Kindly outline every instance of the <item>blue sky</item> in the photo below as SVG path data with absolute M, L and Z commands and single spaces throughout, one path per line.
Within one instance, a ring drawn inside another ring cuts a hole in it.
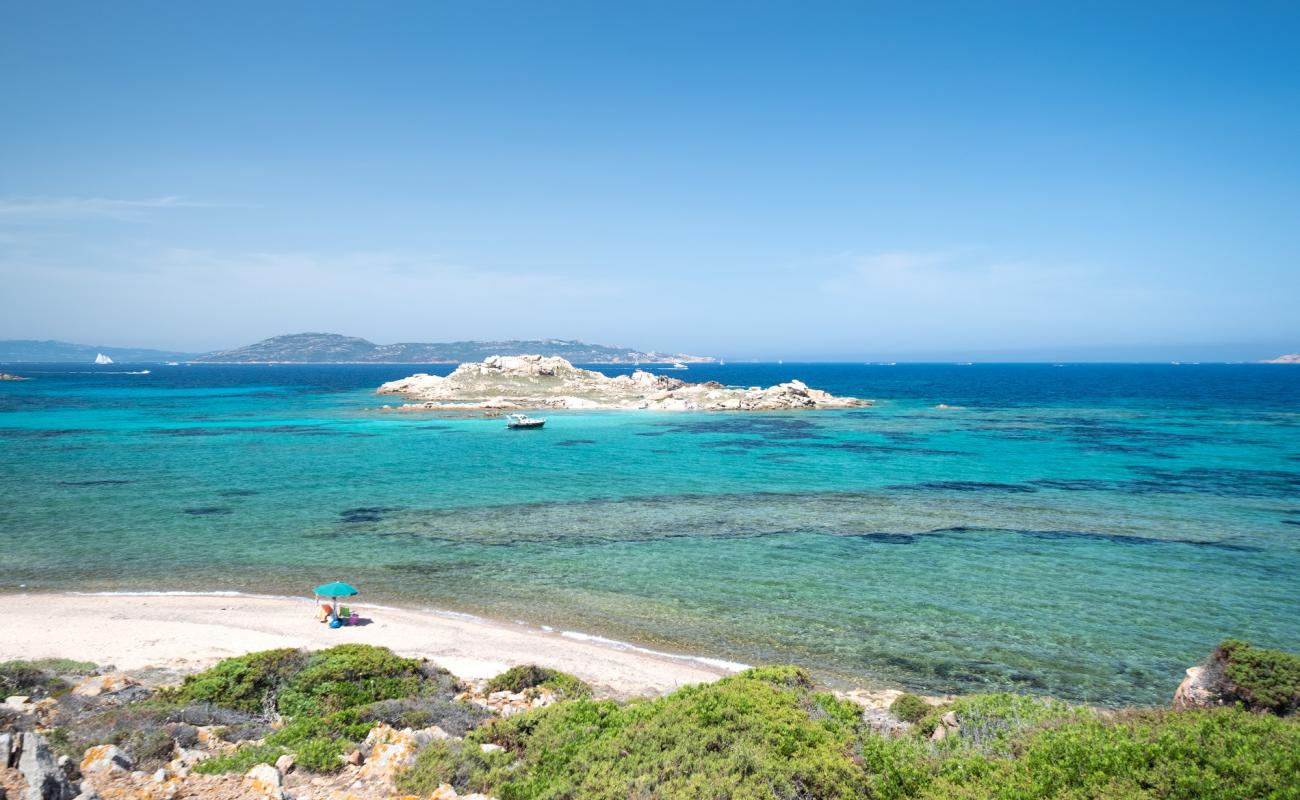
M 300 330 L 337 331 L 383 342 L 550 336 L 742 358 L 1075 357 L 1255 358 L 1300 348 L 1300 7 L 1293 3 L 608 3 L 392 2 L 0 3 L 0 336 L 207 350 Z

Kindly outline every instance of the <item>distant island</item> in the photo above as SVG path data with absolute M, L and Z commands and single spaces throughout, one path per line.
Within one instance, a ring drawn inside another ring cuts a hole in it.
M 529 354 L 516 356 L 493 355 L 481 362 L 462 363 L 447 377 L 422 373 L 382 384 L 376 393 L 399 395 L 416 402 L 400 406 L 398 410 L 535 409 L 634 409 L 696 411 L 745 411 L 853 408 L 871 405 L 871 401 L 848 397 L 837 397 L 795 380 L 769 387 L 729 387 L 714 381 L 692 384 L 664 375 L 636 369 L 631 375 L 607 376 L 600 372 L 579 368 L 563 358 Z
M 0 363 L 25 362 L 93 362 L 100 352 L 117 362 L 278 363 L 459 363 L 482 360 L 499 352 L 533 353 L 562 358 L 575 363 L 710 363 L 714 358 L 677 353 L 645 352 L 634 349 L 559 339 L 377 344 L 362 338 L 328 333 L 299 333 L 273 337 L 244 347 L 202 354 L 148 349 L 76 344 L 58 341 L 18 340 L 0 341 Z
M 197 353 L 138 348 L 80 344 L 53 340 L 0 340 L 0 363 L 35 362 L 76 362 L 93 363 L 99 353 L 107 354 L 114 362 L 148 362 L 187 361 L 198 357 Z
M 192 360 L 202 363 L 456 363 L 482 360 L 499 352 L 526 352 L 561 357 L 576 363 L 637 363 L 712 362 L 713 358 L 679 354 L 669 354 L 558 339 L 377 344 L 362 338 L 324 333 L 300 333 L 273 337 L 245 347 L 203 355 Z
M 1300 364 L 1300 353 L 1292 353 L 1279 356 L 1273 359 L 1266 360 L 1262 363 L 1279 364 Z

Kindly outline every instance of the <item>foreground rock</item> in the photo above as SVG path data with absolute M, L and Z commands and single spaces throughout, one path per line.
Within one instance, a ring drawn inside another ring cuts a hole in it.
M 9 759 L 16 762 L 17 769 L 21 772 L 26 784 L 23 800 L 73 800 L 79 793 L 78 788 L 71 783 L 44 737 L 34 732 L 25 732 L 17 740 L 19 750 L 16 755 L 10 752 Z
M 405 410 L 508 409 L 623 409 L 725 411 L 795 410 L 863 407 L 871 401 L 835 396 L 795 380 L 769 387 L 732 388 L 716 382 L 692 384 L 668 376 L 638 370 L 629 375 L 607 376 L 600 372 L 578 368 L 563 358 L 534 355 L 492 356 L 482 362 L 464 363 L 446 377 L 421 373 L 381 385 L 376 393 L 400 395 L 415 402 L 400 407 Z
M 1187 668 L 1183 681 L 1177 687 L 1172 702 L 1172 707 L 1176 710 L 1195 708 L 1206 708 L 1223 704 L 1223 698 L 1218 685 L 1221 677 L 1202 666 Z

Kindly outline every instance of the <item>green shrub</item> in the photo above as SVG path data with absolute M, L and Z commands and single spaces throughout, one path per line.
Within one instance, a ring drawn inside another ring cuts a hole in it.
M 449 745 L 426 749 L 398 783 L 403 791 L 418 793 L 447 780 L 461 790 L 487 791 L 506 800 L 529 798 L 595 798 L 796 797 L 837 798 L 862 797 L 868 785 L 867 776 L 854 760 L 858 749 L 860 708 L 811 689 L 811 677 L 799 668 L 754 669 L 710 684 L 687 687 L 661 699 L 624 704 L 580 698 L 497 721 L 470 733 L 463 748 Z M 498 743 L 508 752 L 483 754 L 476 743 Z
M 322 715 L 363 704 L 415 695 L 423 689 L 425 677 L 420 660 L 398 657 L 386 648 L 357 644 L 346 644 L 311 654 L 302 669 L 293 676 L 279 695 L 278 708 L 281 713 L 290 716 L 305 714 Z
M 399 657 L 386 648 L 360 644 L 346 644 L 311 653 L 290 649 L 264 651 L 224 660 L 203 673 L 187 677 L 181 687 L 165 696 L 177 702 L 204 702 L 249 713 L 321 716 L 358 705 L 430 693 L 453 693 L 456 681 L 444 670 L 429 667 L 418 660 Z
M 344 765 L 341 757 L 357 746 L 370 730 L 372 723 L 359 722 L 355 711 L 345 711 L 325 718 L 304 716 L 293 720 L 259 744 L 245 744 L 227 756 L 202 761 L 202 772 L 209 774 L 245 771 L 260 762 L 273 763 L 281 754 L 292 753 L 298 766 L 312 772 L 327 773 L 339 770 Z
M 395 728 L 424 728 L 436 725 L 453 736 L 461 736 L 491 716 L 489 712 L 476 704 L 460 702 L 437 696 L 421 696 L 380 701 L 355 708 L 362 721 L 386 723 Z
M 489 693 L 501 691 L 520 692 L 530 688 L 539 687 L 551 690 L 560 698 L 567 699 L 590 696 L 591 692 L 590 686 L 571 674 L 535 665 L 523 665 L 513 667 L 489 680 L 484 689 Z
M 918 727 L 922 735 L 929 735 L 945 713 L 952 713 L 960 727 L 956 735 L 945 737 L 943 745 L 946 749 L 959 749 L 989 755 L 1005 755 L 1009 753 L 1012 742 L 1026 734 L 1046 725 L 1094 717 L 1095 712 L 1088 708 L 1075 706 L 1053 699 L 1005 693 L 967 695 L 940 707 L 933 707 Z
M 68 690 L 71 685 L 60 676 L 83 676 L 97 669 L 94 663 L 57 658 L 15 660 L 0 662 L 0 698 L 15 694 L 31 696 L 40 698 L 60 694 Z
M 343 756 L 355 747 L 355 743 L 344 739 L 332 739 L 323 737 L 308 740 L 300 744 L 296 749 L 296 762 L 303 768 L 312 772 L 325 773 L 337 771 L 343 766 Z
M 1211 662 L 1220 661 L 1225 682 L 1223 689 L 1224 700 L 1242 703 L 1247 709 L 1267 711 L 1279 715 L 1293 714 L 1300 709 L 1300 656 L 1273 649 L 1255 648 L 1245 641 L 1227 640 L 1220 644 L 1211 658 Z
M 483 752 L 477 743 L 452 740 L 440 740 L 433 742 L 419 753 L 414 764 L 398 774 L 396 781 L 398 790 L 407 795 L 428 796 L 442 784 L 467 787 L 470 791 L 483 792 L 506 781 L 515 770 L 515 756 L 508 752 Z
M 1115 720 L 1087 719 L 1042 728 L 1017 746 L 1017 759 L 956 760 L 953 766 L 969 766 L 966 771 L 954 768 L 928 786 L 922 796 L 929 798 L 1007 798 L 1011 800 L 1035 800 L 1042 798 L 1132 798 L 1136 800 L 1237 800 L 1241 798 L 1300 798 L 1300 722 L 1230 709 L 1135 712 Z
M 206 704 L 177 705 L 151 698 L 122 705 L 94 705 L 94 699 L 69 695 L 62 698 L 56 707 L 49 738 L 56 751 L 79 761 L 84 750 L 94 745 L 113 744 L 123 748 L 137 764 L 144 766 L 160 765 L 170 759 L 174 742 L 182 747 L 193 747 L 197 742 L 197 726 L 217 726 L 223 729 L 223 738 L 232 741 L 264 737 L 269 731 L 270 725 L 247 714 Z
M 890 712 L 898 718 L 906 722 L 915 723 L 924 718 L 930 711 L 930 705 L 918 696 L 908 693 L 902 693 L 890 706 Z
M 277 759 L 288 751 L 281 746 L 265 745 L 244 745 L 229 754 L 217 756 L 199 762 L 194 766 L 194 771 L 201 774 L 245 773 L 254 766 L 263 763 L 274 764 Z
M 307 742 L 318 739 L 343 739 L 353 741 L 358 741 L 364 738 L 373 726 L 370 722 L 361 721 L 356 710 L 347 710 L 324 717 L 316 717 L 306 715 L 294 718 L 278 731 L 267 737 L 265 743 L 296 748 Z
M 414 763 L 399 773 L 395 782 L 398 790 L 404 795 L 429 796 L 442 784 L 452 784 L 465 789 L 469 784 L 475 765 L 468 757 L 461 742 L 440 741 L 433 742 L 419 753 Z
M 278 695 L 291 678 L 302 670 L 307 660 L 307 655 L 299 650 L 285 648 L 258 652 L 223 660 L 211 668 L 197 675 L 187 676 L 179 689 L 170 695 L 183 702 L 206 702 L 250 713 L 271 713 L 276 709 Z
M 459 685 L 448 672 L 415 659 L 401 658 L 385 648 L 358 644 L 346 644 L 313 653 L 287 649 L 267 651 L 229 659 L 200 674 L 189 678 L 168 698 L 177 701 L 210 703 L 240 712 L 284 715 L 284 728 L 266 735 L 264 745 L 245 745 L 228 756 L 205 763 L 204 772 L 235 772 L 288 751 L 303 769 L 319 772 L 337 771 L 342 765 L 340 757 L 364 738 L 376 722 L 442 724 L 458 734 L 482 720 L 483 714 L 450 702 Z

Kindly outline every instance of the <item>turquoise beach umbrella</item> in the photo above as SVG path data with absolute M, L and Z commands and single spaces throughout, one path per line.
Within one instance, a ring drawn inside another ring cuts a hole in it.
M 332 597 L 340 597 L 356 595 L 359 593 L 355 587 L 349 584 L 342 582 L 334 582 L 319 586 L 314 589 L 314 594 L 319 596 Z

